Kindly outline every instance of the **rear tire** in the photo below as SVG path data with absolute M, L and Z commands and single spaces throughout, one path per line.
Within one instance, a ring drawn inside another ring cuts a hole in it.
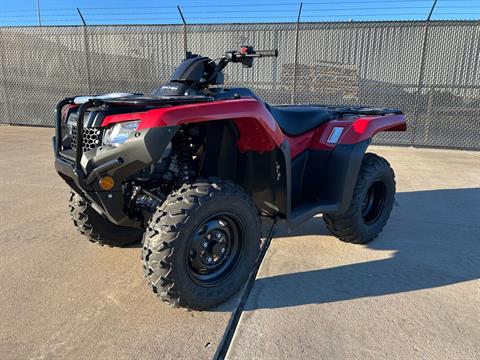
M 248 194 L 239 186 L 232 182 L 215 178 L 203 179 L 191 184 L 185 184 L 178 190 L 170 195 L 157 210 L 152 217 L 145 235 L 142 256 L 145 276 L 153 290 L 160 298 L 174 306 L 179 306 L 197 310 L 212 308 L 223 302 L 237 292 L 246 281 L 254 266 L 260 250 L 260 223 L 257 210 Z
M 78 231 L 90 241 L 102 245 L 108 245 L 114 247 L 120 247 L 139 242 L 141 241 L 143 235 L 143 231 L 138 229 L 116 226 L 93 209 L 83 197 L 72 191 L 71 190 L 69 204 L 71 218 Z
M 364 157 L 354 191 L 350 206 L 346 212 L 342 214 L 324 214 L 323 218 L 330 232 L 344 242 L 359 244 L 364 244 L 370 242 L 381 232 L 389 217 L 394 204 L 395 188 L 395 178 L 394 173 L 387 160 L 375 154 L 367 153 Z

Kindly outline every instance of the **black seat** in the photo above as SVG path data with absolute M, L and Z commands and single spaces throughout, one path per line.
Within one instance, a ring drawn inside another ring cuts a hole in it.
M 313 106 L 290 105 L 274 106 L 267 105 L 267 107 L 284 133 L 291 136 L 297 136 L 305 133 L 333 119 L 334 118 L 332 112 L 324 108 Z

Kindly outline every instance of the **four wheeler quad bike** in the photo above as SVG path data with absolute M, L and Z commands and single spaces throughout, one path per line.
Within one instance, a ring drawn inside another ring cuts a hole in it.
M 154 292 L 172 304 L 197 309 L 210 308 L 226 300 L 241 287 L 254 267 L 260 250 L 261 223 L 284 221 L 289 230 L 321 212 L 329 230 L 342 241 L 364 244 L 376 237 L 385 225 L 393 206 L 395 189 L 394 173 L 386 160 L 374 154 L 365 153 L 373 135 L 380 131 L 402 131 L 406 129 L 405 118 L 399 110 L 311 105 L 268 105 L 247 88 L 211 87 L 223 83 L 223 68 L 230 62 L 252 67 L 253 58 L 277 57 L 277 51 L 256 51 L 248 45 L 214 60 L 189 53 L 175 70 L 170 81 L 149 96 L 126 94 L 94 95 L 63 99 L 56 107 L 56 133 L 53 140 L 56 170 L 71 188 L 70 211 L 74 224 L 90 241 L 113 246 L 120 246 L 143 240 L 142 256 L 145 275 Z

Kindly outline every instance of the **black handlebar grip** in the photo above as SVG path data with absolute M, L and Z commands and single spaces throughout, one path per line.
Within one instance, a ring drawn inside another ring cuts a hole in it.
M 255 55 L 259 55 L 261 57 L 277 57 L 278 55 L 278 50 L 276 49 L 272 50 L 257 50 L 255 51 Z

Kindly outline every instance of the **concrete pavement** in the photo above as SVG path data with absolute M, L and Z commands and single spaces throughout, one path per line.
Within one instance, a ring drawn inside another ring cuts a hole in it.
M 0 127 L 0 359 L 155 359 L 211 359 L 221 339 L 237 299 L 212 312 L 192 312 L 172 308 L 158 300 L 146 285 L 141 264 L 139 247 L 123 248 L 101 247 L 84 240 L 74 228 L 69 218 L 67 201 L 69 192 L 67 187 L 54 171 L 50 140 L 54 129 L 18 127 Z
M 366 246 L 344 244 L 328 234 L 319 216 L 292 234 L 280 234 L 273 239 L 240 319 L 227 355 L 229 359 L 392 358 L 452 358 L 473 359 L 480 357 L 480 153 L 457 151 L 379 147 L 371 148 L 388 159 L 396 171 L 398 195 L 392 218 L 378 239 Z M 212 358 L 222 339 L 239 296 L 217 309 L 207 312 L 192 312 L 171 308 L 157 299 L 146 286 L 142 273 L 138 247 L 120 249 L 96 246 L 83 240 L 70 223 L 67 204 L 68 189 L 54 172 L 50 142 L 53 129 L 17 127 L 0 127 L 0 354 L 3 359 L 29 358 L 34 359 L 68 358 L 101 359 L 207 359 Z
M 387 358 L 412 359 L 480 359 L 480 154 L 473 152 L 402 148 L 372 147 L 368 150 L 386 157 L 391 163 L 397 174 L 397 196 L 391 219 L 380 236 L 370 244 L 363 246 L 342 243 L 328 233 L 321 218 L 314 218 L 296 232 L 273 239 L 249 297 L 228 353 L 228 359 L 383 359 Z

